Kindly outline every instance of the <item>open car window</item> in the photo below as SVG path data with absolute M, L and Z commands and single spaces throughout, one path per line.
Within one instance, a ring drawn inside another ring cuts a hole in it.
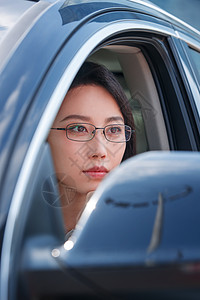
M 104 65 L 113 73 L 124 89 L 129 101 L 132 111 L 135 124 L 136 134 L 136 154 L 157 150 L 161 151 L 178 150 L 188 150 L 195 149 L 195 144 L 189 119 L 186 110 L 183 91 L 179 88 L 179 83 L 176 79 L 180 76 L 172 58 L 167 40 L 162 41 L 161 37 L 159 36 L 153 40 L 148 35 L 145 37 L 138 38 L 127 37 L 125 40 L 124 36 L 110 39 L 89 53 L 85 60 L 96 62 Z M 58 211 L 62 209 L 59 204 L 58 187 L 55 178 L 55 170 L 51 160 L 52 168 L 50 173 L 46 168 L 45 177 L 47 181 L 38 179 L 40 187 L 34 193 L 35 198 L 38 192 L 38 201 L 44 201 L 44 194 L 46 203 L 52 208 L 56 208 Z M 60 98 L 61 104 L 72 81 L 69 81 L 68 88 L 65 80 L 60 79 L 58 86 L 54 86 L 55 91 L 59 87 L 57 92 L 53 91 L 53 97 L 57 96 L 56 100 Z M 44 85 L 44 91 L 38 96 L 42 98 L 47 94 L 52 92 L 52 86 Z M 56 105 L 51 107 L 51 111 L 55 117 L 60 106 L 55 102 Z M 48 156 L 52 156 L 47 142 L 48 130 L 46 136 L 45 143 L 48 150 Z M 49 77 L 49 83 L 52 83 L 51 78 L 55 76 L 55 69 Z M 29 200 L 37 206 L 37 202 L 32 199 Z M 59 65 L 65 57 L 61 57 Z M 74 73 L 74 77 L 82 64 Z M 31 171 L 36 172 L 37 166 Z M 46 159 L 44 154 L 41 159 Z M 49 126 L 52 126 L 52 120 Z M 26 189 L 29 190 L 29 185 Z M 31 218 L 26 219 L 31 221 Z
M 188 49 L 189 51 L 188 52 L 192 62 L 193 66 L 194 69 L 199 83 L 200 77 L 200 52 L 199 52 L 196 50 L 190 47 Z

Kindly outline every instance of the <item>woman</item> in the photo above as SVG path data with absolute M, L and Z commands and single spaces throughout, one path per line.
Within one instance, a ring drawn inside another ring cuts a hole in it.
M 88 200 L 88 195 L 95 190 L 103 178 L 115 167 L 121 163 L 125 159 L 134 155 L 135 151 L 132 131 L 134 127 L 133 117 L 123 90 L 120 85 L 111 72 L 104 67 L 91 62 L 86 62 L 82 66 L 72 84 L 65 98 L 55 119 L 48 138 L 51 150 L 59 186 L 61 202 L 66 230 L 68 232 L 74 228 Z

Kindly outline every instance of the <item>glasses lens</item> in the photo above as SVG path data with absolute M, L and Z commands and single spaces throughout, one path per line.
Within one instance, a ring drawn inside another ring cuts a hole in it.
M 129 141 L 131 136 L 131 128 L 129 126 L 125 125 L 116 124 L 112 124 L 105 127 L 105 133 L 106 139 L 112 142 L 116 142 L 117 143 Z
M 69 124 L 66 128 L 66 134 L 68 139 L 76 141 L 87 141 L 93 138 L 94 134 L 95 127 L 93 125 L 85 123 L 71 123 L 73 124 Z
M 132 131 L 131 127 L 127 125 L 125 125 L 125 131 L 126 141 L 129 141 L 131 137 Z

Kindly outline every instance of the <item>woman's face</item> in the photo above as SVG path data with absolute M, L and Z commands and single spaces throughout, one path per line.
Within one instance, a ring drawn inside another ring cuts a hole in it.
M 66 131 L 55 130 L 51 130 L 48 139 L 51 149 L 55 168 L 57 176 L 63 185 L 81 194 L 86 194 L 91 191 L 94 191 L 103 178 L 115 167 L 120 164 L 126 147 L 126 143 L 114 143 L 106 140 L 102 129 L 96 131 L 95 137 L 91 141 L 82 142 L 70 140 L 66 137 Z M 111 124 L 124 124 L 123 116 L 118 105 L 112 96 L 107 90 L 100 86 L 90 85 L 80 86 L 70 90 L 67 94 L 63 102 L 52 127 L 59 128 L 63 128 L 72 123 L 89 123 L 101 128 Z

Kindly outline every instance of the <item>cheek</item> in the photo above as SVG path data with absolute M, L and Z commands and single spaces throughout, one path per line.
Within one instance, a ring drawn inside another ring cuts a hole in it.
M 77 143 L 73 141 L 71 141 L 67 139 L 57 139 L 56 141 L 50 142 L 51 149 L 54 162 L 55 168 L 57 172 L 66 172 L 64 173 L 78 172 L 81 167 L 83 164 L 85 159 L 85 155 L 84 151 L 85 151 L 84 147 L 84 143 Z
M 50 138 L 48 140 L 51 150 L 53 160 L 54 164 L 54 165 L 56 172 L 60 172 L 63 168 L 62 167 L 65 161 L 66 153 L 66 149 L 67 151 L 68 147 L 66 147 L 66 145 L 64 137 L 61 135 L 57 135 L 56 137 L 54 136 L 50 136 Z
M 109 151 L 110 160 L 113 166 L 114 167 L 120 164 L 122 160 L 126 147 L 126 143 L 122 144 L 116 144 L 118 143 L 114 144 L 113 145 L 113 146 Z

